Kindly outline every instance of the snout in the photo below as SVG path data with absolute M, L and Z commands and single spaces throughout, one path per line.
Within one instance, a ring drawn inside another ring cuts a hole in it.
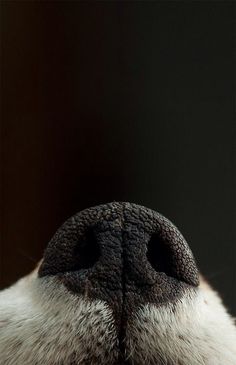
M 63 283 L 70 292 L 84 297 L 89 300 L 98 299 L 104 301 L 112 308 L 118 328 L 123 327 L 131 311 L 148 303 L 159 305 L 174 301 L 183 295 L 185 291 L 198 285 L 198 271 L 191 251 L 182 235 L 172 223 L 160 214 L 149 209 L 135 204 L 114 202 L 109 204 L 99 206 L 84 210 L 71 218 L 58 230 L 50 242 L 46 250 L 43 262 L 39 270 L 39 276 L 57 276 L 58 280 Z
M 173 224 L 158 213 L 144 207 L 133 204 L 112 202 L 108 204 L 84 210 L 68 220 L 56 233 L 48 245 L 42 263 L 30 275 L 20 280 L 10 288 L 2 291 L 0 297 L 0 351 L 1 355 L 0 364 L 9 365 L 34 365 L 38 364 L 91 365 L 149 365 L 166 364 L 171 365 L 208 364 L 235 364 L 235 326 L 215 292 L 205 285 L 198 286 L 198 271 L 191 252 L 184 238 Z

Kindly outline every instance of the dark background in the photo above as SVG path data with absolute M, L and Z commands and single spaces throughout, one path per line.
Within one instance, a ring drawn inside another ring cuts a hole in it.
M 1 1 L 1 49 L 1 102 L 2 106 L 1 131 L 1 237 L 1 287 L 7 286 L 33 268 L 55 230 L 70 216 L 83 208 L 114 200 L 131 201 L 156 209 L 173 221 L 183 233 L 192 248 L 202 271 L 222 294 L 231 312 L 236 314 L 235 195 L 235 181 L 234 74 L 234 41 L 233 36 L 234 6 L 232 2 L 54 2 L 9 1 Z

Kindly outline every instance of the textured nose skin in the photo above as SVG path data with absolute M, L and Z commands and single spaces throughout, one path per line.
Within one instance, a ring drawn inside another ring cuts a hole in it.
M 50 242 L 46 250 L 43 262 L 39 270 L 39 276 L 55 275 L 72 292 L 93 299 L 102 299 L 112 307 L 118 326 L 123 325 L 131 311 L 145 303 L 154 303 L 158 305 L 173 301 L 182 296 L 184 292 L 190 288 L 198 285 L 198 271 L 191 251 L 182 235 L 172 223 L 160 214 L 149 209 L 135 204 L 115 202 L 87 209 L 77 214 L 68 220 L 64 224 L 56 233 Z

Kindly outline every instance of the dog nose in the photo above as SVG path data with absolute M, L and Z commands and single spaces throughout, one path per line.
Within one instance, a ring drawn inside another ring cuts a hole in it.
M 150 209 L 135 204 L 115 202 L 87 209 L 70 218 L 56 233 L 46 249 L 43 262 L 39 270 L 39 277 L 56 276 L 72 293 L 84 295 L 89 298 L 103 300 L 112 305 L 118 317 L 125 306 L 133 306 L 148 302 L 162 303 L 174 300 L 188 287 L 194 287 L 198 285 L 198 271 L 191 251 L 184 238 L 175 226 L 167 219 L 160 214 Z

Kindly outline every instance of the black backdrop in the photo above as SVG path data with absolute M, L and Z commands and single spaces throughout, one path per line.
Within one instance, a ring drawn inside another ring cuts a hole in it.
M 234 42 L 233 38 L 234 2 L 140 2 L 12 1 L 1 1 L 2 34 L 1 77 L 2 124 L 1 133 L 2 156 L 1 171 L 2 192 L 1 199 L 2 236 L 1 255 L 1 287 L 8 285 L 31 269 L 40 257 L 49 239 L 64 220 L 82 208 L 113 200 L 132 201 L 156 209 L 173 221 L 180 229 L 191 246 L 202 271 L 222 294 L 231 311 L 236 313 L 235 232 L 235 193 L 234 64 Z

